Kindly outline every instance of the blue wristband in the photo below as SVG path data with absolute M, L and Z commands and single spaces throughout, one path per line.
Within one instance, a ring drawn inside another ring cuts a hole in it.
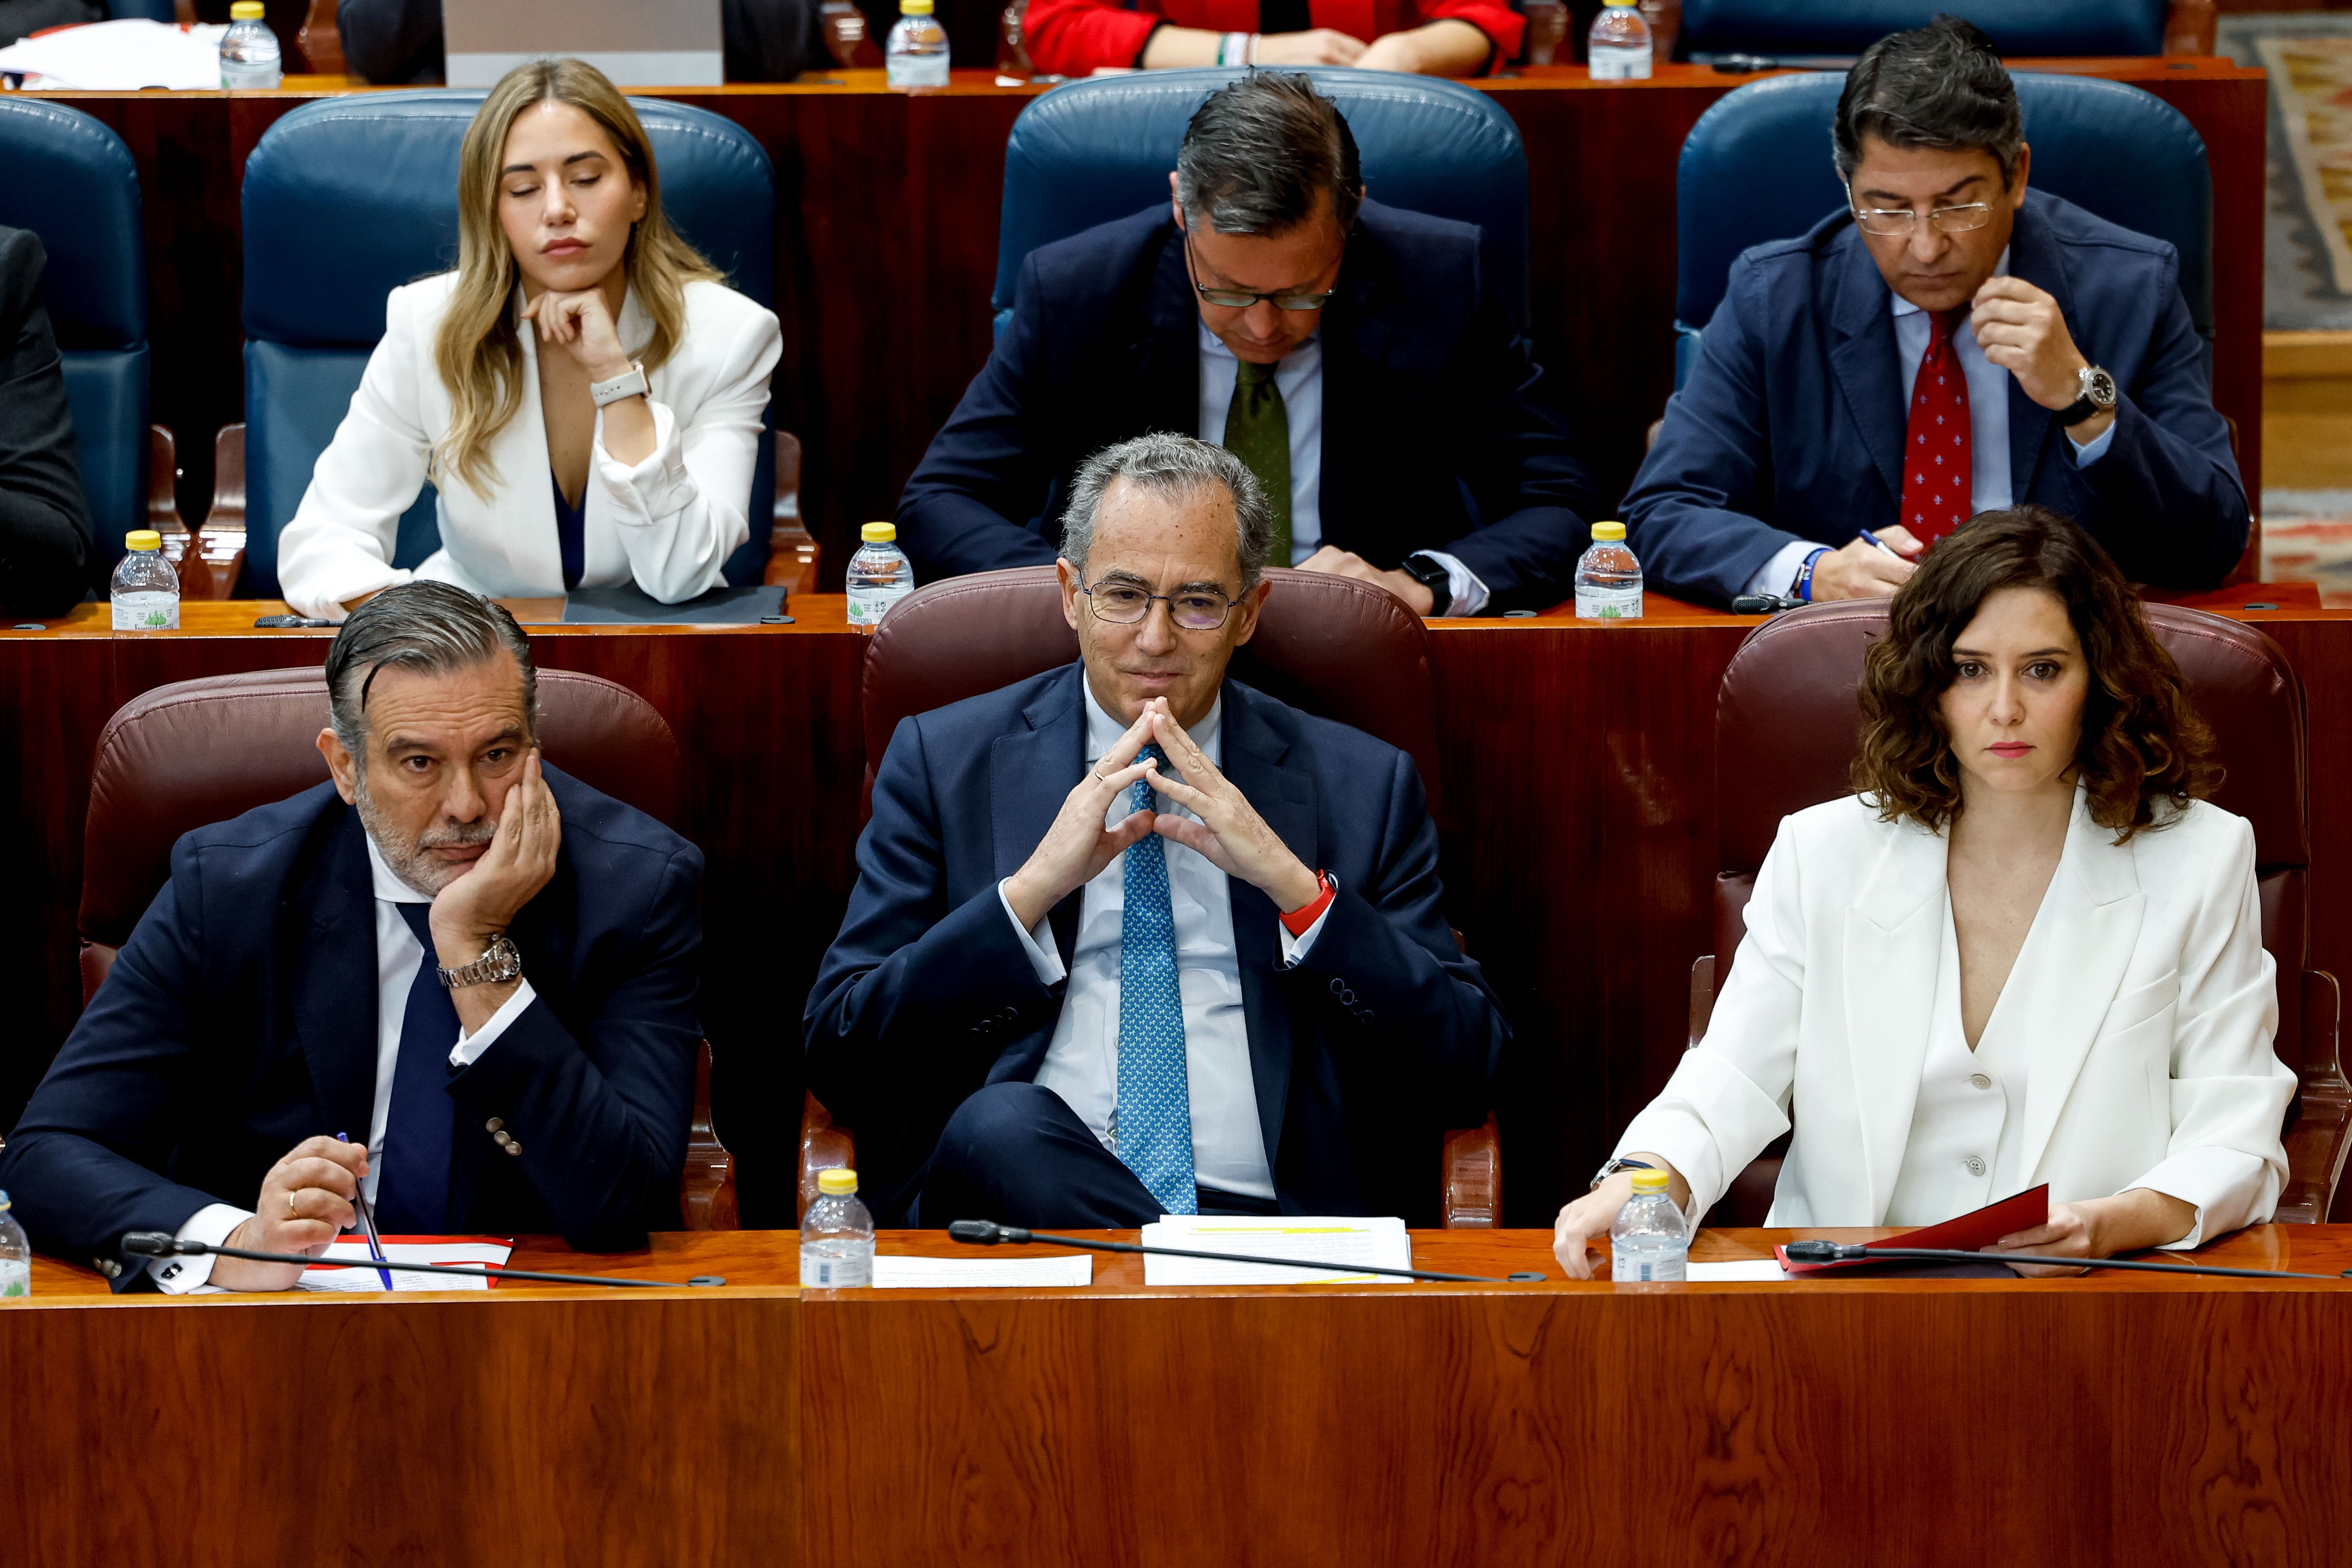
M 1794 595 L 1806 603 L 1811 602 L 1812 580 L 1816 565 L 1821 557 L 1829 552 L 1827 546 L 1814 549 L 1804 560 L 1794 583 Z

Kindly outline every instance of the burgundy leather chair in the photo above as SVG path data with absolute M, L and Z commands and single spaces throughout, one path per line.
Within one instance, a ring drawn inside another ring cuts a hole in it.
M 2151 628 L 2181 668 L 2200 713 L 2215 731 L 2227 777 L 2214 803 L 2249 819 L 2254 828 L 2263 942 L 2277 964 L 2280 1014 L 2275 1049 L 2297 1072 L 2301 1088 L 2284 1137 L 2291 1172 L 2275 1216 L 2282 1222 L 2324 1222 L 2343 1167 L 2352 1094 L 2337 1058 L 2339 988 L 2333 974 L 2308 969 L 2308 763 L 2305 694 L 2282 649 L 2256 627 L 2192 609 L 2150 605 Z M 1689 1038 L 1694 1047 L 1705 1033 L 1717 986 L 1744 932 L 1743 910 L 1782 816 L 1846 793 L 1860 726 L 1855 697 L 1865 646 L 1887 630 L 1886 605 L 1880 602 L 1825 604 L 1787 613 L 1758 628 L 1735 654 L 1719 687 L 1717 731 L 1719 870 L 1714 898 L 1715 954 L 1696 960 L 1692 973 Z M 1713 1215 L 1715 1224 L 1761 1226 L 1779 1176 L 1785 1138 L 1741 1173 Z
M 1239 649 L 1229 669 L 1233 678 L 1293 706 L 1360 729 L 1412 755 L 1418 766 L 1433 817 L 1444 826 L 1433 668 L 1427 628 L 1391 594 L 1351 579 L 1279 569 L 1265 574 L 1274 584 L 1253 640 Z M 866 659 L 863 685 L 866 811 L 877 766 L 901 719 L 1014 683 L 1076 659 L 1077 637 L 1064 619 L 1055 568 L 1031 567 L 968 575 L 925 586 L 893 608 L 875 634 Z M 1448 1228 L 1499 1225 L 1501 1189 L 1496 1121 L 1491 1113 L 1482 1127 L 1449 1131 L 1442 1153 L 1442 1211 Z M 811 1095 L 803 1107 L 800 1207 L 804 1213 L 822 1169 L 854 1164 L 854 1140 Z
M 171 847 L 185 833 L 326 782 L 329 773 L 314 742 L 329 713 L 322 671 L 305 668 L 265 671 L 171 683 L 135 698 L 110 718 L 99 739 L 93 765 L 79 928 L 85 1002 L 94 995 L 143 912 L 168 879 Z M 538 685 L 542 747 L 548 760 L 583 782 L 674 826 L 680 799 L 680 754 L 667 724 L 641 697 L 614 682 L 570 671 L 541 670 Z M 731 1157 L 712 1131 L 709 1103 L 710 1053 L 706 1040 L 699 1054 L 694 1113 L 679 1203 L 688 1229 L 732 1229 L 738 1224 Z

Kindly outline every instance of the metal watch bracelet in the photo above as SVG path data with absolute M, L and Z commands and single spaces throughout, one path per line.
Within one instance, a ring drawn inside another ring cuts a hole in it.
M 498 984 L 518 979 L 522 974 L 522 965 L 519 952 L 507 937 L 502 934 L 494 939 L 480 957 L 471 963 L 455 969 L 436 965 L 436 972 L 443 986 L 451 990 L 486 984 Z

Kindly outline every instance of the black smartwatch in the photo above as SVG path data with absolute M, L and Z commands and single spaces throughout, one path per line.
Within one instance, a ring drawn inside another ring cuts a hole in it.
M 1427 552 L 1416 552 L 1404 558 L 1402 569 L 1429 590 L 1433 597 L 1428 616 L 1432 617 L 1446 616 L 1451 605 L 1452 596 L 1450 574 L 1444 564 Z

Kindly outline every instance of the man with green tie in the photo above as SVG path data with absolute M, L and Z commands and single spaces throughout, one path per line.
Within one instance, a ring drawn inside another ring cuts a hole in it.
M 1170 178 L 1172 201 L 1037 249 L 1024 265 L 1012 322 L 904 491 L 897 523 L 921 580 L 1055 560 L 1053 533 L 1075 470 L 1089 452 L 1150 431 L 1173 431 L 1224 446 L 1257 477 L 1275 510 L 1274 563 L 1374 581 L 1425 616 L 1546 608 L 1570 597 L 1595 498 L 1515 314 L 1484 266 L 1478 228 L 1369 202 L 1347 120 L 1304 76 L 1254 71 L 1210 96 L 1192 119 Z

